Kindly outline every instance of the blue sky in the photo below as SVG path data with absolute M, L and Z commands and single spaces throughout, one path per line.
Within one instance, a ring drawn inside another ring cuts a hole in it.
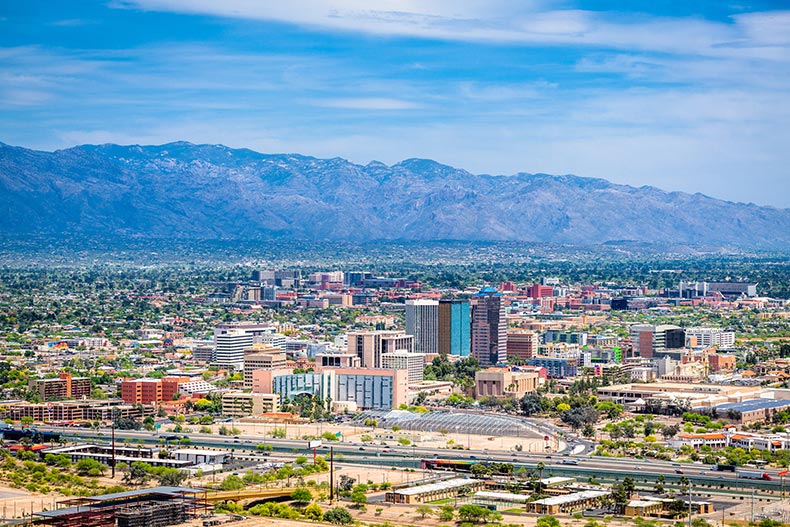
M 790 208 L 790 2 L 555 0 L 291 0 L 285 3 L 256 0 L 118 0 L 65 2 L 0 0 L 0 142 L 49 150 L 85 143 L 151 144 L 182 140 L 246 147 L 265 152 L 296 152 L 323 157 L 341 156 L 363 164 L 375 159 L 391 164 L 409 157 L 431 158 L 478 173 L 544 172 L 606 178 L 614 182 L 707 194 L 726 199 Z

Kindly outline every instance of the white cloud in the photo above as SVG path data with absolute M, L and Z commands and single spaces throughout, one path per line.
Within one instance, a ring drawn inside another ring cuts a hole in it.
M 129 0 L 116 5 L 152 10 L 276 21 L 335 30 L 477 42 L 491 41 L 530 44 L 596 46 L 624 49 L 716 56 L 725 56 L 735 52 L 731 49 L 737 46 L 742 54 L 781 58 L 781 49 L 766 50 L 766 46 L 786 46 L 789 38 L 790 12 L 772 12 L 741 14 L 733 17 L 734 23 L 715 22 L 697 18 L 641 16 L 557 8 L 560 3 L 544 1 L 536 2 L 465 0 L 436 0 L 428 1 L 406 0 L 293 0 L 289 2 L 263 2 L 255 0 Z
M 382 110 L 386 111 L 393 110 L 408 110 L 421 108 L 422 105 L 412 102 L 404 100 L 390 98 L 372 97 L 350 97 L 348 98 L 336 98 L 316 99 L 308 101 L 312 105 L 330 108 L 364 110 Z

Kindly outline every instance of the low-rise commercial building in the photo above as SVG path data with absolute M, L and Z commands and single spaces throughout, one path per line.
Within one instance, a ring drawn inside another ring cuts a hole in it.
M 256 370 L 253 374 L 253 393 L 275 393 L 281 395 L 281 401 L 290 400 L 302 393 L 320 397 L 325 400 L 329 398 L 336 403 L 351 403 L 359 409 L 387 409 L 396 408 L 403 404 L 408 404 L 408 371 L 378 368 L 336 368 L 315 372 L 294 374 L 291 370 Z
M 507 332 L 506 349 L 507 358 L 516 357 L 526 360 L 535 357 L 538 353 L 538 349 L 540 341 L 538 334 L 536 332 L 528 330 L 516 330 Z
M 193 465 L 207 464 L 214 465 L 225 463 L 232 455 L 230 451 L 221 451 L 198 449 L 176 449 L 171 454 L 174 459 L 188 462 Z
M 239 392 L 230 392 L 222 395 L 222 414 L 229 417 L 244 417 L 252 415 L 259 415 L 265 413 L 272 413 L 279 412 L 280 406 L 280 396 L 276 394 L 248 393 Z
M 252 372 L 256 370 L 268 370 L 285 368 L 287 364 L 287 360 L 286 353 L 278 348 L 261 344 L 245 350 L 243 370 L 244 389 L 251 389 L 253 382 L 252 377 Z
M 550 514 L 552 515 L 562 513 L 568 514 L 590 508 L 598 507 L 610 496 L 611 492 L 603 490 L 586 490 L 584 491 L 549 497 L 531 502 L 527 504 L 528 511 L 539 514 Z
M 121 400 L 83 400 L 79 401 L 70 401 L 43 403 L 31 403 L 23 402 L 11 404 L 5 407 L 2 416 L 18 421 L 27 416 L 38 422 L 65 421 L 109 421 L 113 418 L 140 418 L 154 413 L 156 408 L 152 405 L 134 405 L 126 404 Z
M 121 397 L 127 404 L 155 404 L 159 403 L 163 400 L 162 387 L 162 382 L 158 379 L 137 379 L 135 380 L 125 380 L 121 382 Z
M 549 377 L 556 378 L 575 377 L 578 373 L 578 366 L 579 360 L 576 358 L 561 358 L 537 356 L 527 361 L 527 365 L 545 368 Z
M 68 399 L 77 399 L 90 397 L 91 393 L 91 383 L 89 378 L 85 377 L 72 377 L 71 373 L 61 373 L 58 378 L 33 379 L 29 383 L 30 388 L 38 392 L 41 401 L 54 401 Z
M 456 497 L 469 495 L 485 487 L 485 482 L 479 479 L 459 478 L 435 483 L 402 489 L 394 490 L 386 493 L 385 500 L 390 503 L 406 504 L 417 503 L 422 503 L 444 499 L 451 499 Z
M 508 368 L 489 368 L 489 369 L 477 371 L 475 375 L 475 393 L 477 397 L 484 397 L 488 396 L 497 397 L 508 397 L 521 398 L 524 394 L 536 391 L 539 386 L 540 378 L 539 374 L 534 371 L 522 371 L 512 370 Z
M 646 500 L 639 500 L 637 499 L 629 501 L 625 506 L 624 511 L 625 516 L 632 517 L 655 517 L 660 516 L 663 511 L 664 507 L 663 503 L 660 501 Z
M 93 459 L 110 467 L 114 455 L 116 465 L 122 463 L 130 464 L 137 461 L 142 461 L 154 466 L 162 466 L 178 468 L 183 468 L 192 464 L 189 460 L 169 459 L 164 459 L 154 454 L 154 449 L 115 445 L 114 452 L 112 445 L 102 445 L 85 444 L 62 447 L 49 448 L 42 451 L 42 455 L 50 454 L 67 456 L 75 463 L 82 459 Z

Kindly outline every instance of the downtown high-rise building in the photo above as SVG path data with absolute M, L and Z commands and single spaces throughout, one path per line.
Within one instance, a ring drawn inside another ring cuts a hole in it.
M 435 300 L 407 300 L 405 307 L 405 317 L 406 333 L 414 336 L 414 352 L 422 354 L 435 354 L 439 353 L 438 346 L 439 322 L 439 302 Z
M 388 353 L 402 351 L 410 353 L 414 353 L 414 337 L 402 331 L 386 331 L 377 330 L 373 331 L 353 331 L 348 333 L 347 354 L 358 357 L 362 368 L 383 368 L 383 354 Z
M 470 304 L 469 300 L 455 299 L 453 300 L 440 300 L 438 310 L 438 352 L 442 355 L 453 355 L 463 357 L 470 356 L 470 330 L 471 326 L 470 311 Z
M 471 297 L 471 356 L 477 358 L 481 366 L 486 367 L 507 361 L 507 323 L 503 300 L 503 296 L 495 289 L 491 287 L 485 287 Z
M 272 325 L 245 321 L 241 322 L 220 323 L 216 326 L 214 332 L 214 364 L 224 368 L 243 369 L 244 363 L 244 350 L 251 347 L 261 336 L 273 333 L 275 329 Z
M 244 350 L 252 346 L 254 338 L 253 334 L 241 328 L 233 328 L 219 327 L 215 329 L 214 341 L 215 347 L 215 364 L 221 367 L 242 370 L 244 365 Z
M 682 349 L 685 345 L 685 330 L 675 325 L 634 325 L 630 327 L 630 332 L 632 343 L 633 357 L 651 358 L 668 350 Z

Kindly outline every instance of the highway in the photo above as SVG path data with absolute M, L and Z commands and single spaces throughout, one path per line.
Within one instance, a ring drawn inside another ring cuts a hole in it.
M 535 470 L 538 463 L 544 463 L 544 475 L 571 476 L 586 480 L 590 477 L 602 482 L 610 482 L 630 476 L 640 482 L 647 483 L 654 482 L 658 475 L 664 475 L 667 486 L 677 486 L 683 476 L 689 479 L 692 485 L 713 488 L 727 487 L 749 493 L 752 488 L 770 491 L 779 491 L 782 481 L 775 470 L 763 470 L 773 477 L 772 481 L 740 479 L 732 472 L 717 472 L 705 465 L 653 460 L 574 455 L 569 453 L 559 454 L 544 454 L 524 452 L 487 450 L 454 450 L 442 448 L 427 448 L 416 446 L 386 446 L 337 441 L 332 443 L 336 458 L 347 464 L 372 465 L 420 469 L 420 460 L 433 458 L 485 462 L 504 462 L 513 464 L 516 470 L 523 467 L 529 470 Z M 276 439 L 245 435 L 233 437 L 194 433 L 189 433 L 190 446 L 254 453 L 259 442 L 271 445 L 275 452 L 309 454 L 306 440 Z M 42 427 L 38 430 L 64 433 L 67 440 L 110 442 L 110 429 L 93 430 L 80 428 Z M 143 440 L 147 445 L 158 446 L 161 438 L 175 434 L 161 434 L 145 431 L 116 430 L 116 442 Z M 327 457 L 329 444 L 325 442 L 319 452 Z

